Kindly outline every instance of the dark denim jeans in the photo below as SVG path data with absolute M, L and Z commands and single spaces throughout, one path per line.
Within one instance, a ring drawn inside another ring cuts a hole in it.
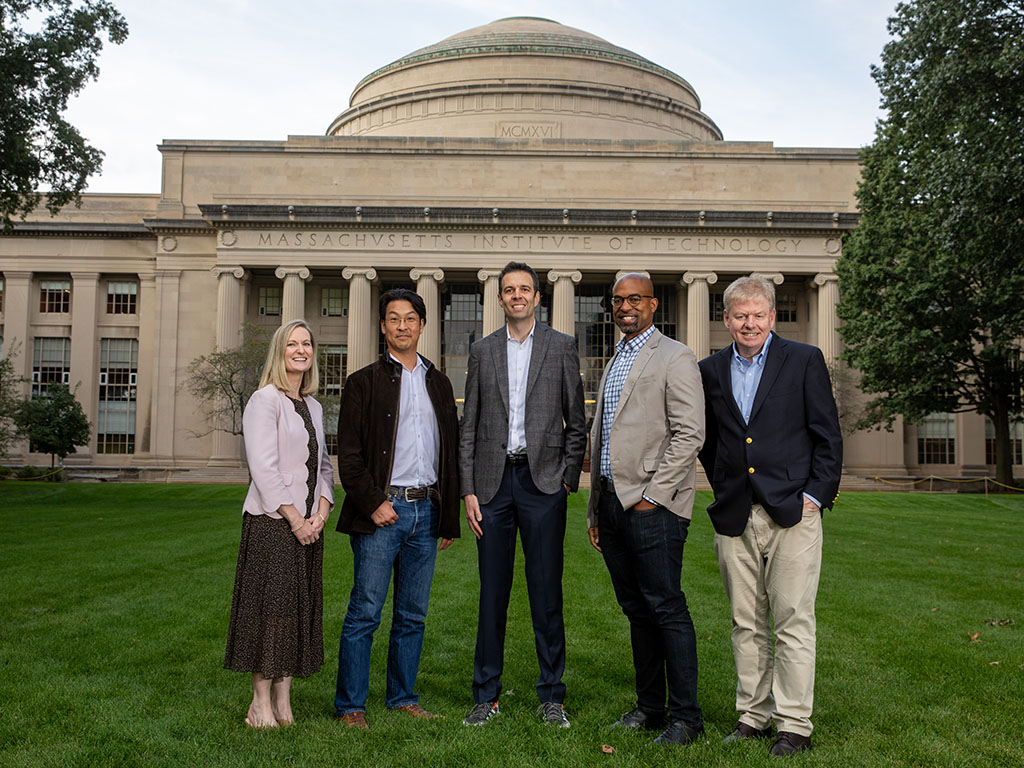
M 680 584 L 683 549 L 690 522 L 661 507 L 646 511 L 624 510 L 613 492 L 604 492 L 599 499 L 598 514 L 599 541 L 618 601 L 629 621 L 639 709 L 657 715 L 665 711 L 667 683 L 669 717 L 694 728 L 702 726 L 702 715 L 697 700 L 697 660 L 695 631 Z
M 422 648 L 424 629 L 436 556 L 437 504 L 430 500 L 408 502 L 396 497 L 390 497 L 399 520 L 393 525 L 379 528 L 372 534 L 352 534 L 350 538 L 354 557 L 354 581 L 340 639 L 338 672 L 335 707 L 339 716 L 355 711 L 364 711 L 368 694 L 371 647 L 374 633 L 379 625 L 391 578 L 394 572 L 393 615 L 389 641 L 385 705 L 390 709 L 418 702 L 418 697 L 414 690 Z

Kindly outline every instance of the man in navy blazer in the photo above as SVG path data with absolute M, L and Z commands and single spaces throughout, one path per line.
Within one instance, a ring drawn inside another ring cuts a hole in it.
M 771 737 L 773 719 L 778 730 L 771 754 L 785 756 L 810 749 L 815 659 L 815 601 L 821 565 L 823 509 L 831 507 L 838 494 L 842 463 L 842 437 L 828 371 L 819 348 L 783 339 L 773 332 L 776 317 L 774 285 L 759 275 L 737 279 L 724 291 L 724 322 L 735 342 L 700 362 L 706 405 L 706 439 L 699 457 L 714 492 L 714 502 L 707 508 L 715 530 L 715 549 L 732 612 L 732 643 L 738 678 L 737 695 L 738 722 L 724 742 Z M 772 616 L 775 635 L 774 655 L 772 645 Z

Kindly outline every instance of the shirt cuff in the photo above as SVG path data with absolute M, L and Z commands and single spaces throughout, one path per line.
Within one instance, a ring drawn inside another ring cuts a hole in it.
M 816 498 L 809 494 L 803 491 L 803 496 L 811 501 L 820 508 L 822 505 Z

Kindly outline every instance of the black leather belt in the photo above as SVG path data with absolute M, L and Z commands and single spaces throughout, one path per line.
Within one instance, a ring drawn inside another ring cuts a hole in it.
M 438 498 L 439 494 L 436 488 L 432 486 L 412 487 L 407 487 L 389 486 L 386 493 L 390 496 L 396 496 L 403 499 L 407 502 L 420 501 L 430 498 Z
M 526 451 L 514 453 L 508 453 L 506 456 L 506 462 L 513 465 L 520 465 L 528 463 L 528 457 Z
M 614 486 L 613 482 L 611 478 L 602 475 L 599 479 L 599 487 L 602 492 L 614 492 Z

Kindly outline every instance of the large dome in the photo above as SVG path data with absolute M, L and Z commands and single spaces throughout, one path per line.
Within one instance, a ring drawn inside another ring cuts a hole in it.
M 462 32 L 409 54 L 367 75 L 355 88 L 348 109 L 333 121 L 327 135 L 486 137 L 505 139 L 641 139 L 717 141 L 723 138 L 714 122 L 700 111 L 699 96 L 683 78 L 645 58 L 584 31 L 541 18 L 512 17 Z

